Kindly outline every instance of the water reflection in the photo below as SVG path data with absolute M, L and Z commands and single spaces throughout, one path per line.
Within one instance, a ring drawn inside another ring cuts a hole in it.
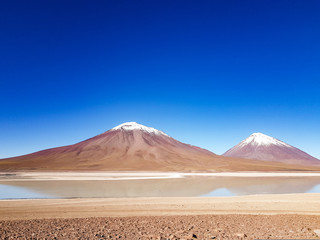
M 300 193 L 315 192 L 311 190 L 320 184 L 320 177 L 271 177 L 257 178 L 253 177 L 249 178 L 238 177 L 238 178 L 232 177 L 234 178 L 229 178 L 222 181 L 224 186 L 231 194 L 236 195 L 243 195 L 266 194 L 281 194 L 296 193 Z M 210 196 L 211 193 L 207 194 Z
M 0 198 L 4 199 L 9 198 L 80 198 L 91 197 L 95 198 L 110 197 L 184 197 L 211 196 L 226 196 L 241 195 L 264 194 L 300 193 L 313 192 L 320 192 L 320 177 L 266 177 L 262 178 L 252 177 L 185 177 L 187 178 L 165 179 L 124 180 L 108 181 L 91 181 L 73 180 L 63 181 L 59 180 L 55 181 L 0 181 Z

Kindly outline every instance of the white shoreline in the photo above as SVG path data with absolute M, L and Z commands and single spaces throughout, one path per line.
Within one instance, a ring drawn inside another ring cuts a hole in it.
M 170 179 L 190 177 L 320 177 L 320 172 L 219 172 L 203 173 L 167 172 L 9 172 L 0 172 L 0 182 L 9 181 L 31 181 L 44 180 L 48 181 L 52 180 L 99 180 L 101 181 L 128 180 L 161 179 Z

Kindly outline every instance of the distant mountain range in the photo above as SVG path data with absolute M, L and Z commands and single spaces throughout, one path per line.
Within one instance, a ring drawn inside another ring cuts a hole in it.
M 30 154 L 17 157 L 2 159 L 0 161 L 0 170 L 8 171 L 25 170 L 53 170 L 58 171 L 67 170 L 100 171 L 98 170 L 111 171 L 227 171 L 281 171 L 320 170 L 320 161 L 303 152 L 280 141 L 262 134 L 254 134 L 247 139 L 228 151 L 222 156 L 217 155 L 207 150 L 177 141 L 163 132 L 150 127 L 147 127 L 134 122 L 129 122 L 120 125 L 106 132 L 76 144 L 44 150 Z

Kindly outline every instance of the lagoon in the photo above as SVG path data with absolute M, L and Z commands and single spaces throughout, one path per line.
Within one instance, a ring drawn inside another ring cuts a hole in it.
M 28 176 L 8 175 L 0 177 L 0 199 L 27 199 L 50 198 L 119 198 L 152 197 L 204 197 L 233 196 L 267 194 L 309 193 L 320 193 L 320 176 L 314 175 L 307 176 L 303 175 L 281 176 L 262 175 L 259 177 L 255 174 L 247 176 L 223 176 L 191 174 L 151 174 L 146 175 L 140 174 L 127 174 L 121 176 L 110 174 L 106 177 L 104 174 L 94 178 L 90 175 L 77 174 L 70 178 L 62 177 L 58 178 L 51 177 L 56 175 L 45 175 L 41 178 L 32 176 Z

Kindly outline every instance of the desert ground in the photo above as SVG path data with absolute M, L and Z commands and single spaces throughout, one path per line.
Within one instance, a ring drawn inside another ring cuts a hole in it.
M 152 216 L 130 217 L 73 218 L 69 219 L 51 219 L 0 221 L 1 232 L 0 239 L 121 239 L 138 240 L 157 239 L 161 240 L 174 239 L 271 239 L 318 239 L 320 220 L 319 216 L 303 215 L 254 215 L 239 214 L 235 215 L 208 215 L 180 216 Z
M 206 198 L 146 198 L 94 199 L 59 199 L 17 200 L 0 200 L 0 239 L 134 239 L 273 239 L 286 239 L 290 238 L 303 239 L 317 239 L 320 234 L 320 194 L 285 194 L 281 195 L 266 195 Z

